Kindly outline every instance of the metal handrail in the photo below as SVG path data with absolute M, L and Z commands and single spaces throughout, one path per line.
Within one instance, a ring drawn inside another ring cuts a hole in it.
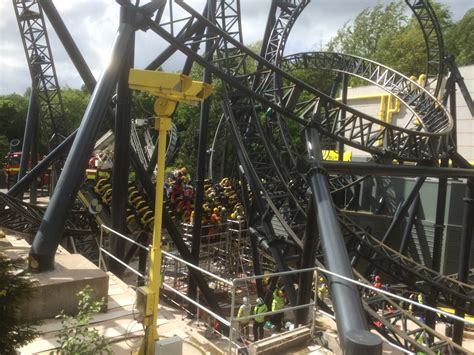
M 143 245 L 120 233 L 114 230 L 103 224 L 101 224 L 100 227 L 105 229 L 124 239 L 141 248 L 149 252 L 150 248 Z

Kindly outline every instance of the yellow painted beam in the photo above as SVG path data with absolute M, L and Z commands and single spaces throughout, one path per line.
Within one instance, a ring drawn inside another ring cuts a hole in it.
M 133 89 L 145 91 L 157 97 L 154 106 L 155 116 L 155 127 L 159 134 L 157 157 L 157 165 L 153 241 L 150 253 L 150 264 L 147 285 L 140 290 L 146 295 L 146 309 L 143 322 L 145 326 L 145 338 L 140 349 L 140 354 L 150 355 L 154 353 L 155 343 L 158 338 L 157 327 L 159 296 L 161 281 L 161 251 L 162 233 L 163 191 L 165 171 L 166 147 L 166 133 L 171 130 L 171 117 L 178 102 L 191 103 L 197 103 L 212 95 L 212 86 L 206 83 L 193 81 L 191 77 L 173 73 L 166 73 L 162 72 L 131 69 L 129 77 L 129 86 Z

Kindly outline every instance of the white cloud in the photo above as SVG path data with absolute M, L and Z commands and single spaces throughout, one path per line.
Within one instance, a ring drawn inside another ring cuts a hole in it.
M 75 0 L 61 1 L 55 0 L 55 4 L 76 43 L 95 76 L 98 77 L 104 66 L 114 39 L 119 21 L 119 5 L 113 0 Z M 313 0 L 303 12 L 294 27 L 287 44 L 287 53 L 319 49 L 344 23 L 354 17 L 364 8 L 376 4 L 377 0 Z M 0 94 L 15 92 L 23 93 L 30 84 L 30 77 L 11 1 L 0 0 L 0 12 L 2 16 L 0 20 Z M 262 38 L 271 0 L 241 0 L 243 34 L 245 43 L 252 43 Z M 56 68 L 61 86 L 79 87 L 82 83 L 75 69 L 49 23 L 47 23 Z M 162 51 L 169 44 L 149 31 L 137 33 L 135 62 L 137 67 L 144 67 Z M 471 0 L 443 0 L 452 10 L 454 19 L 458 20 L 472 5 Z M 167 70 L 178 70 L 185 61 L 184 55 L 176 54 L 163 67 Z M 186 1 L 200 12 L 206 2 L 202 0 Z M 174 17 L 186 16 L 184 11 L 176 7 Z M 169 20 L 169 12 L 165 11 L 164 18 Z M 389 0 L 383 0 L 383 4 Z

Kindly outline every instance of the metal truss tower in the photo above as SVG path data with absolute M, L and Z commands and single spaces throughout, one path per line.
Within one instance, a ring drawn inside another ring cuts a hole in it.
M 37 94 L 40 107 L 40 112 L 42 119 L 41 126 L 42 134 L 50 143 L 53 147 L 60 143 L 66 134 L 63 105 L 52 54 L 42 9 L 39 5 L 37 0 L 12 0 L 30 72 L 35 87 L 33 91 Z

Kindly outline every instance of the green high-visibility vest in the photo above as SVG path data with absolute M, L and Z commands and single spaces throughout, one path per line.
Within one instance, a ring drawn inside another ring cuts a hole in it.
M 254 311 L 253 314 L 256 315 L 264 313 L 268 311 L 267 305 L 265 304 L 261 305 L 258 305 L 254 307 Z M 264 321 L 264 316 L 258 316 L 254 318 L 257 323 L 263 323 Z
M 274 293 L 272 304 L 272 311 L 276 311 L 279 310 L 284 309 L 284 299 L 281 297 L 275 294 Z

